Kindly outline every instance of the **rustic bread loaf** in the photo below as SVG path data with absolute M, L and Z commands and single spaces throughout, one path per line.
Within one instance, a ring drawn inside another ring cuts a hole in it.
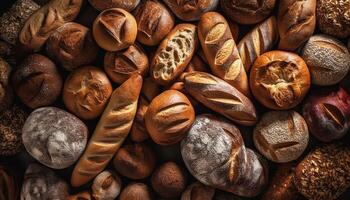
M 197 100 L 214 111 L 219 113 L 223 115 L 233 121 L 240 124 L 250 126 L 256 124 L 257 120 L 257 114 L 254 106 L 250 100 L 236 89 L 229 84 L 222 80 L 214 76 L 204 72 L 191 72 L 186 75 L 184 81 L 185 88 L 188 93 Z
M 137 7 L 141 0 L 89 0 L 89 3 L 96 9 L 100 11 L 101 11 L 112 8 L 120 8 L 130 12 Z
M 302 1 L 296 0 L 281 0 L 279 4 L 278 19 L 278 28 L 280 36 L 279 49 L 283 50 L 292 51 L 296 50 L 299 47 L 313 35 L 316 25 L 316 0 L 306 0 Z
M 198 115 L 192 127 L 181 144 L 181 151 L 182 157 L 190 173 L 198 180 L 204 184 L 210 186 L 233 193 L 240 196 L 251 197 L 258 195 L 267 183 L 267 167 L 263 161 L 251 150 L 245 148 L 242 137 L 238 128 L 223 118 L 216 117 L 215 115 Z
M 139 75 L 133 75 L 125 82 L 113 92 L 109 102 L 98 123 L 86 149 L 84 153 L 76 165 L 71 178 L 71 184 L 75 187 L 83 185 L 91 180 L 105 168 L 117 150 L 118 150 L 130 131 L 136 112 L 138 99 L 142 85 L 142 77 Z
M 266 52 L 272 50 L 277 43 L 279 38 L 278 30 L 275 16 L 271 16 L 271 17 L 267 19 L 263 22 L 259 24 L 242 38 L 238 44 L 237 47 L 241 58 L 246 71 L 248 72 L 252 64 L 253 64 L 257 57 Z
M 197 33 L 196 26 L 189 24 L 178 24 L 167 36 L 162 42 L 159 46 L 153 58 L 151 66 L 151 76 L 155 82 L 161 85 L 167 85 L 174 81 L 185 69 L 195 52 L 197 45 Z
M 226 81 L 230 84 L 235 87 L 244 94 L 248 96 L 250 95 L 247 77 L 245 70 L 234 40 L 233 39 L 229 26 L 227 22 L 223 16 L 216 12 L 208 12 L 201 16 L 198 26 L 198 36 L 201 43 L 202 48 L 211 68 L 213 74 Z
M 35 12 L 28 18 L 21 31 L 19 35 L 19 44 L 23 47 L 25 51 L 35 52 L 40 50 L 50 35 L 58 28 L 67 22 L 73 21 L 77 16 L 83 4 L 83 0 L 52 0 L 44 6 L 39 9 Z

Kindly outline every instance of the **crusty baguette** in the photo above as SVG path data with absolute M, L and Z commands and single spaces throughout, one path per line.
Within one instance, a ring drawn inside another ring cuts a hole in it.
M 232 86 L 224 81 L 210 74 L 203 72 L 189 72 L 185 77 L 184 83 L 186 91 L 193 97 L 204 105 L 216 112 L 217 112 L 225 116 L 229 119 L 239 124 L 248 126 L 256 124 L 257 120 L 257 114 L 254 106 L 250 100 L 240 92 Z
M 246 71 L 248 72 L 250 68 L 254 62 L 257 57 L 266 52 L 272 50 L 275 45 L 277 44 L 279 36 L 278 33 L 278 29 L 276 19 L 273 15 L 267 19 L 263 22 L 258 25 L 242 38 L 237 47 L 239 52 Z
M 278 21 L 278 25 L 279 33 L 281 38 L 279 44 L 279 49 L 283 50 L 292 51 L 296 50 L 299 47 L 313 35 L 315 29 L 316 23 L 316 0 L 302 0 L 304 1 L 296 0 L 280 0 L 279 4 Z
M 118 88 L 113 93 L 108 104 L 99 121 L 84 153 L 76 165 L 71 178 L 71 182 L 72 186 L 77 187 L 82 185 L 88 182 L 104 169 L 112 158 L 115 153 L 119 148 L 128 134 L 134 119 L 137 107 L 138 100 L 142 85 L 142 77 L 136 74 L 132 76 Z
M 44 44 L 48 38 L 54 31 L 65 23 L 69 22 L 74 20 L 78 14 L 83 4 L 83 0 L 51 0 L 51 1 L 31 15 L 27 20 L 22 29 L 19 35 L 19 45 L 25 49 L 25 51 L 39 51 Z
M 198 26 L 198 35 L 202 48 L 210 66 L 213 74 L 224 80 L 247 96 L 250 96 L 249 88 L 246 71 L 245 70 L 234 40 L 233 38 L 228 24 L 224 17 L 218 13 L 214 12 L 208 12 L 201 16 Z

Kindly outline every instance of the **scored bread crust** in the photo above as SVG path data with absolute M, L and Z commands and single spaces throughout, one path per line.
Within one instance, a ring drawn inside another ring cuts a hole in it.
M 127 136 L 131 128 L 136 112 L 138 100 L 142 85 L 142 77 L 139 75 L 133 75 L 118 88 L 114 90 L 109 102 L 98 123 L 87 147 L 84 153 L 76 165 L 71 178 L 71 182 L 72 186 L 77 187 L 83 185 L 91 180 L 106 167 Z

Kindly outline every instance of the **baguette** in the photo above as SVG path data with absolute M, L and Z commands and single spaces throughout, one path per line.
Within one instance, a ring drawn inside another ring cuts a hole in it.
M 224 17 L 218 13 L 214 12 L 208 12 L 201 16 L 198 26 L 198 35 L 202 48 L 211 68 L 213 74 L 224 80 L 236 88 L 244 94 L 250 97 L 250 95 L 247 77 L 243 64 L 237 49 L 235 42 L 233 38 L 228 24 Z
M 244 65 L 246 71 L 248 72 L 250 68 L 258 56 L 266 52 L 271 50 L 277 43 L 279 38 L 277 25 L 276 18 L 273 16 L 263 22 L 258 25 L 251 31 L 246 35 L 243 38 L 239 43 L 237 47 Z
M 278 48 L 282 50 L 293 51 L 299 47 L 313 35 L 315 29 L 316 23 L 316 0 L 302 0 L 304 1 L 296 0 L 281 0 L 279 5 L 278 18 L 278 25 L 279 33 L 281 38 Z
M 124 140 L 127 136 L 131 128 L 136 112 L 138 100 L 142 85 L 142 77 L 136 74 L 132 76 L 118 88 L 114 90 L 109 102 L 98 123 L 87 147 L 84 153 L 76 165 L 71 178 L 71 182 L 72 186 L 77 187 L 83 185 L 91 180 L 105 168 L 115 153 L 120 147 Z
M 204 72 L 189 72 L 185 77 L 184 83 L 186 91 L 193 97 L 204 105 L 216 112 L 220 113 L 229 119 L 239 124 L 249 126 L 253 125 L 257 123 L 257 114 L 254 106 L 250 100 L 240 92 L 236 89 L 224 81 L 214 76 Z
M 194 54 L 198 42 L 197 39 L 197 33 L 196 26 L 189 24 L 179 24 L 172 30 L 162 42 L 158 48 L 153 58 L 151 66 L 151 76 L 155 82 L 161 85 L 168 85 L 176 79 L 185 69 L 191 60 Z
M 57 28 L 61 27 L 64 23 L 72 21 L 76 18 L 83 4 L 83 0 L 53 0 L 38 10 L 29 17 L 23 27 L 19 35 L 19 45 L 24 48 L 25 51 L 34 52 L 39 51 L 44 44 L 48 38 Z

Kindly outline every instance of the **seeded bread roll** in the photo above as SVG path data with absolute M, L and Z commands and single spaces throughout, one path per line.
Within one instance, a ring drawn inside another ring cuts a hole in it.
M 250 126 L 256 124 L 257 120 L 257 114 L 254 106 L 250 100 L 236 89 L 229 84 L 222 80 L 214 76 L 204 72 L 191 72 L 186 75 L 184 81 L 185 88 L 188 93 L 198 101 L 213 110 L 223 115 L 233 121 L 242 125 Z
M 107 51 L 118 51 L 126 48 L 135 43 L 137 32 L 137 24 L 135 18 L 128 12 L 122 9 L 118 8 L 112 8 L 103 11 L 98 15 L 93 24 L 93 35 L 95 40 L 99 46 Z
M 263 22 L 257 26 L 242 38 L 237 47 L 244 66 L 246 71 L 248 72 L 252 64 L 253 64 L 257 57 L 264 53 L 273 49 L 279 38 L 277 25 L 275 16 L 271 16 L 271 17 L 267 19 Z
M 266 164 L 251 150 L 245 148 L 242 137 L 239 130 L 232 124 L 223 118 L 220 118 L 213 115 L 198 115 L 187 135 L 181 144 L 181 151 L 182 157 L 188 169 L 195 178 L 204 184 L 213 187 L 233 193 L 240 196 L 253 197 L 260 193 L 267 183 L 268 173 Z
M 83 3 L 83 0 L 74 0 L 76 1 L 68 0 L 51 0 L 51 1 L 31 15 L 27 20 L 22 29 L 19 35 L 19 44 L 23 47 L 25 51 L 35 52 L 40 50 L 48 38 L 54 31 L 65 23 L 72 21 L 75 19 L 79 12 Z
M 316 0 L 306 0 L 302 1 L 296 0 L 281 0 L 279 4 L 278 21 L 278 27 L 280 36 L 279 49 L 283 50 L 292 51 L 296 50 L 299 47 L 312 36 L 315 29 L 316 23 Z
M 310 70 L 313 85 L 314 84 L 323 86 L 328 85 L 333 85 L 339 83 L 347 74 L 350 67 L 350 55 L 348 50 L 344 44 L 340 41 L 333 37 L 325 35 L 319 34 L 320 35 L 315 35 L 310 38 L 304 47 L 301 54 L 307 65 Z
M 161 85 L 167 85 L 174 81 L 185 69 L 188 64 L 192 58 L 196 49 L 198 43 L 196 26 L 189 24 L 178 24 L 167 36 L 162 42 L 158 48 L 153 58 L 151 66 L 151 76 L 155 82 Z
M 200 0 L 202 1 L 194 0 L 164 0 L 164 1 L 167 5 L 173 12 L 176 16 L 182 20 L 187 21 L 195 21 L 199 19 L 201 15 L 216 8 L 219 2 L 219 0 Z
M 137 40 L 141 43 L 145 45 L 154 46 L 159 44 L 164 37 L 171 31 L 174 26 L 174 18 L 172 13 L 168 9 L 168 8 L 157 0 L 148 0 L 142 2 L 136 9 L 134 12 L 135 17 L 138 25 L 138 29 Z
M 85 151 L 76 165 L 72 174 L 71 181 L 72 186 L 77 187 L 83 185 L 91 180 L 106 167 L 127 136 L 131 128 L 136 112 L 138 99 L 142 85 L 142 77 L 139 75 L 133 75 L 125 82 L 113 92 L 109 102 L 100 119 Z
M 349 188 L 350 184 L 350 150 L 349 146 L 340 144 L 331 144 L 323 146 L 317 148 L 304 158 L 296 167 L 294 175 L 294 182 L 297 189 L 302 195 L 311 200 L 335 200 L 344 192 Z
M 227 22 L 223 16 L 216 12 L 208 12 L 201 16 L 198 26 L 198 36 L 202 46 L 202 48 L 211 68 L 213 74 L 224 80 L 236 88 L 241 92 L 247 96 L 250 94 L 249 89 L 247 77 L 245 70 L 234 40 Z
M 120 8 L 130 12 L 137 7 L 137 6 L 140 2 L 140 0 L 89 0 L 89 3 L 96 9 L 100 11 L 101 11 L 112 8 Z

